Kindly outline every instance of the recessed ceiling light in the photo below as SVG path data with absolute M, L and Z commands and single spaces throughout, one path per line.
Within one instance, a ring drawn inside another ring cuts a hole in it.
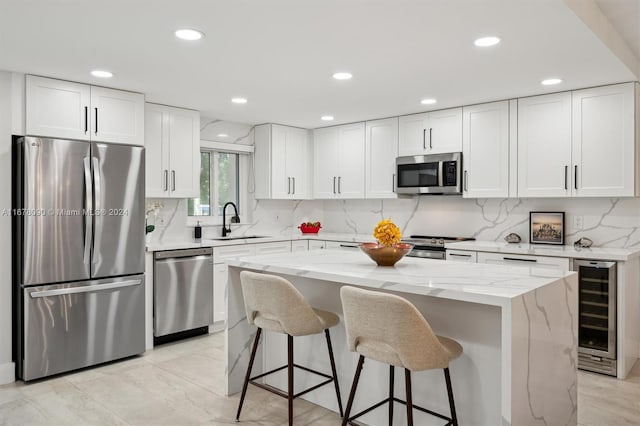
M 326 121 L 330 121 L 334 120 L 334 117 L 330 115 L 326 115 L 321 117 L 321 120 Z
M 217 136 L 221 138 L 225 138 L 228 137 L 228 134 L 221 133 L 217 135 Z
M 114 74 L 111 72 L 103 70 L 92 70 L 91 73 L 92 76 L 102 78 L 109 78 L 113 77 Z
M 475 46 L 482 47 L 486 47 L 493 46 L 499 43 L 500 43 L 501 39 L 499 37 L 493 36 L 487 36 L 489 37 L 484 37 L 476 39 L 474 42 Z
M 426 99 L 422 99 L 420 102 L 425 105 L 429 105 L 437 103 L 437 100 L 432 98 L 428 98 Z
M 543 85 L 555 85 L 561 83 L 563 80 L 559 78 L 547 78 L 549 79 L 542 80 L 541 83 Z
M 347 72 L 337 72 L 333 74 L 333 78 L 337 80 L 348 80 L 352 78 L 353 77 L 351 73 Z
M 247 99 L 245 98 L 240 97 L 236 97 L 231 99 L 231 102 L 238 104 L 243 104 L 247 103 Z
M 190 29 L 184 28 L 186 29 L 179 29 L 174 32 L 175 36 L 181 39 L 191 41 L 195 41 L 200 39 L 204 37 L 204 33 L 200 31 L 194 29 Z

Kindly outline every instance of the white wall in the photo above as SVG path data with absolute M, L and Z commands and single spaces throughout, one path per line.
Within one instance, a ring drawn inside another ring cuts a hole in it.
M 12 289 L 11 258 L 12 254 L 11 245 L 11 217 L 7 213 L 11 208 L 11 141 L 12 107 L 12 77 L 11 73 L 0 71 L 0 384 L 12 382 L 14 378 L 15 369 L 12 359 Z

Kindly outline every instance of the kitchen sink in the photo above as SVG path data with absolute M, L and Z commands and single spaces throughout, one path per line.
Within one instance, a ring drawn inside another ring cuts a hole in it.
M 247 239 L 268 238 L 270 237 L 268 236 L 263 236 L 252 235 L 248 236 L 231 236 L 221 237 L 207 238 L 207 240 L 220 241 L 236 240 Z

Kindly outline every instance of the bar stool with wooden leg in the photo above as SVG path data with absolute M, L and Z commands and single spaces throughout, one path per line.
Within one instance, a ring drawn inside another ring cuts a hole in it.
M 312 308 L 297 289 L 287 280 L 279 276 L 242 271 L 240 277 L 246 313 L 249 324 L 258 326 L 241 394 L 236 418 L 238 422 L 249 383 L 267 390 L 288 399 L 288 424 L 293 426 L 293 399 L 332 382 L 334 383 L 340 415 L 342 418 L 343 412 L 329 329 L 339 323 L 339 318 L 335 313 Z M 288 338 L 288 361 L 286 365 L 251 378 L 251 372 L 262 330 L 286 334 Z M 293 358 L 293 337 L 317 334 L 324 332 L 327 343 L 332 376 L 295 364 Z M 294 367 L 322 376 L 327 380 L 305 390 L 294 394 Z M 288 388 L 286 393 L 270 386 L 254 381 L 286 368 L 288 372 Z
M 341 288 L 341 293 L 347 341 L 350 350 L 360 354 L 342 425 L 352 424 L 355 419 L 388 402 L 389 424 L 392 425 L 394 401 L 406 405 L 408 425 L 413 425 L 413 408 L 448 421 L 446 425 L 458 426 L 448 364 L 462 353 L 462 347 L 454 340 L 434 334 L 429 324 L 417 309 L 406 299 L 392 294 L 370 291 L 346 286 Z M 389 397 L 356 415 L 350 415 L 365 357 L 390 365 Z M 450 417 L 412 404 L 411 372 L 442 368 L 444 372 L 450 408 Z M 395 366 L 405 368 L 406 402 L 396 398 L 393 393 L 394 370 Z

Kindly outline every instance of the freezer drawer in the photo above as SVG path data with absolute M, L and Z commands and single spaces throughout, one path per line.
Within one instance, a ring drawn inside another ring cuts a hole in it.
M 145 352 L 145 329 L 144 274 L 118 278 L 23 288 L 24 330 L 23 340 L 22 379 L 26 381 L 109 361 Z
M 213 324 L 213 272 L 212 249 L 208 248 L 198 249 L 156 252 L 154 271 L 154 336 L 157 337 Z

